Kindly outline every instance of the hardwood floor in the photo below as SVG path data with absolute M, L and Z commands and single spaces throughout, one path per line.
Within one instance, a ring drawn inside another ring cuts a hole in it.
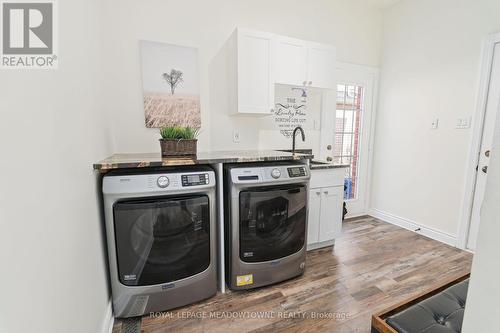
M 469 271 L 472 259 L 471 254 L 370 217 L 366 216 L 346 221 L 343 226 L 343 234 L 336 242 L 333 252 L 331 247 L 308 252 L 307 267 L 304 276 L 272 286 L 250 291 L 220 294 L 206 301 L 164 313 L 159 317 L 143 316 L 141 332 L 148 333 L 179 332 L 364 332 L 370 332 L 370 322 L 372 314 L 428 288 L 438 282 Z M 121 333 L 121 320 L 116 320 L 113 333 Z

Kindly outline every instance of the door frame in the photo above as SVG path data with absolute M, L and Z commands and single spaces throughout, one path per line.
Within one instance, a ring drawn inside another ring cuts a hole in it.
M 493 58 L 495 45 L 500 43 L 500 33 L 496 33 L 487 36 L 484 40 L 481 54 L 479 78 L 478 79 L 478 88 L 476 95 L 475 109 L 473 119 L 473 129 L 471 143 L 469 149 L 467 169 L 465 187 L 465 191 L 461 206 L 462 208 L 459 219 L 458 239 L 457 246 L 462 249 L 466 249 L 469 232 L 473 204 L 477 177 L 477 168 L 479 161 L 487 102 L 491 77 L 491 73 L 493 62 Z
M 361 147 L 360 154 L 367 152 L 365 183 L 364 201 L 362 211 L 353 214 L 347 213 L 349 218 L 367 214 L 371 204 L 371 190 L 372 180 L 373 158 L 373 149 L 376 124 L 376 117 L 378 102 L 378 90 L 380 70 L 376 67 L 341 62 L 337 62 L 336 66 L 337 70 L 342 70 L 346 71 L 352 75 L 353 79 L 342 81 L 346 83 L 361 84 L 367 89 L 371 90 L 371 94 L 370 99 L 364 101 L 365 105 L 369 105 L 371 109 L 369 119 L 364 119 L 363 124 L 367 121 L 369 121 L 369 132 L 366 138 L 366 142 L 361 139 Z M 340 76 L 337 72 L 336 77 L 337 85 L 340 81 Z M 361 80 L 354 79 L 357 76 L 362 76 L 365 78 Z M 335 108 L 336 106 L 336 97 L 335 99 Z

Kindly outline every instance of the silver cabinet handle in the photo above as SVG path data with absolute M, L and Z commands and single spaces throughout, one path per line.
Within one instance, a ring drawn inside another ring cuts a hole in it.
M 327 195 L 328 195 L 329 192 L 328 191 L 324 191 L 324 194 Z
M 317 191 L 316 194 L 319 195 L 322 193 L 319 191 Z

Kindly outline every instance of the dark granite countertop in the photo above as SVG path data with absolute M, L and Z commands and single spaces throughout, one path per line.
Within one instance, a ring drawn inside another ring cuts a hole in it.
M 329 162 L 317 160 L 315 160 L 314 159 L 310 161 L 310 165 L 309 165 L 311 170 L 328 169 L 342 168 L 346 168 L 350 166 L 349 165 L 343 164 L 336 164 Z
M 141 153 L 115 154 L 105 159 L 98 162 L 93 165 L 94 169 L 103 172 L 115 169 L 167 166 L 193 165 L 200 164 L 235 163 L 270 161 L 278 161 L 312 159 L 314 155 L 310 154 L 299 153 L 293 154 L 288 152 L 284 152 L 269 150 L 264 150 L 260 151 L 223 151 L 199 152 L 195 158 L 162 158 L 160 153 Z

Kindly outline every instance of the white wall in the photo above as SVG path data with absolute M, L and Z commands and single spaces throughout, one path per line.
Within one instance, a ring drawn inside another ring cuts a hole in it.
M 70 332 L 93 333 L 101 331 L 109 300 L 105 254 L 102 238 L 96 179 L 91 164 L 111 153 L 109 122 L 103 101 L 106 96 L 101 81 L 104 61 L 100 39 L 101 31 L 101 0 L 74 0 L 70 1 L 58 1 L 59 17 L 59 70 L 0 71 L 0 149 L 2 156 L 0 179 L 0 260 L 1 264 L 0 303 L 0 332 L 20 332 L 63 333 Z
M 500 296 L 500 267 L 498 257 L 500 250 L 500 244 L 498 240 L 498 235 L 500 235 L 500 223 L 497 222 L 500 215 L 500 185 L 500 117 L 497 117 L 496 126 L 490 163 L 488 167 L 488 176 L 484 200 L 481 212 L 481 223 L 479 231 L 476 251 L 474 256 L 465 312 L 462 332 L 466 333 L 485 332 L 493 332 L 498 331 L 498 325 L 495 319 L 500 317 L 500 307 L 497 300 Z
M 276 33 L 336 45 L 338 60 L 369 65 L 378 65 L 380 52 L 381 14 L 379 10 L 368 6 L 364 1 L 321 0 L 309 1 L 291 0 L 255 1 L 231 0 L 199 1 L 153 0 L 146 1 L 124 0 L 114 0 L 109 7 L 107 21 L 110 30 L 109 39 L 109 51 L 106 55 L 108 73 L 112 79 L 108 90 L 114 116 L 114 125 L 117 152 L 134 152 L 159 151 L 157 129 L 145 129 L 142 101 L 142 89 L 138 43 L 140 39 L 164 42 L 199 47 L 201 85 L 202 131 L 199 144 L 200 150 L 219 149 L 250 149 L 274 147 L 274 142 L 267 143 L 266 134 L 261 138 L 257 119 L 249 117 L 229 117 L 225 110 L 210 110 L 209 65 L 237 26 Z M 232 139 L 234 127 L 241 131 L 241 143 L 233 144 Z
M 0 234 L 0 259 L 3 268 L 0 290 L 0 332 L 102 332 L 109 299 L 105 251 L 100 214 L 99 185 L 91 164 L 114 152 L 131 152 L 158 151 L 157 132 L 144 127 L 138 40 L 143 39 L 195 46 L 200 48 L 201 87 L 203 131 L 200 144 L 202 149 L 210 149 L 210 125 L 208 65 L 235 27 L 239 25 L 337 45 L 339 59 L 356 63 L 375 65 L 379 62 L 381 13 L 376 9 L 366 8 L 361 1 L 319 0 L 313 4 L 302 1 L 237 1 L 229 0 L 207 1 L 176 1 L 172 0 L 124 1 L 75 0 L 58 2 L 59 32 L 59 69 L 54 71 L 2 71 L 0 77 L 1 99 L 0 144 L 3 157 L 0 176 L 0 222 L 3 230 Z M 255 127 L 242 137 L 242 147 L 259 148 L 259 140 L 249 140 L 259 132 Z M 216 126 L 223 136 L 231 135 L 235 120 L 227 118 L 224 123 Z
M 469 117 L 473 115 L 479 72 L 482 38 L 488 34 L 500 30 L 499 12 L 500 4 L 498 0 L 405 0 L 385 11 L 382 49 L 380 98 L 377 114 L 371 206 L 377 210 L 403 218 L 456 237 L 458 232 L 458 223 L 464 191 L 468 153 L 471 137 L 471 129 L 461 130 L 454 129 L 457 117 Z M 430 126 L 433 117 L 439 117 L 439 129 L 431 131 Z

